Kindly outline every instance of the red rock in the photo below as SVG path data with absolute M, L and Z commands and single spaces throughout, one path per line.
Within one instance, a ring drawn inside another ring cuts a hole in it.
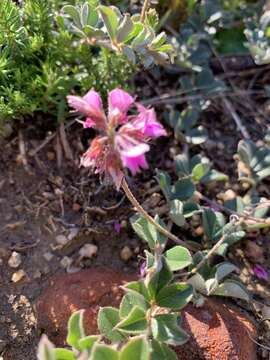
M 66 274 L 54 277 L 50 282 L 49 287 L 43 292 L 36 305 L 37 316 L 39 329 L 44 331 L 56 345 L 65 345 L 67 322 L 72 312 L 81 309 L 85 309 L 84 323 L 87 334 L 97 334 L 97 328 L 96 324 L 98 311 L 100 306 L 119 306 L 123 293 L 119 286 L 128 281 L 135 280 L 134 276 L 118 273 L 108 268 L 96 268 L 73 274 Z M 254 338 L 256 337 L 256 329 L 252 322 L 231 307 L 213 298 L 207 299 L 203 307 L 197 309 L 192 305 L 187 306 L 182 313 L 183 327 L 191 336 L 190 341 L 176 350 L 180 360 L 256 360 L 256 347 L 247 334 Z
M 182 313 L 183 327 L 191 336 L 189 342 L 177 350 L 180 360 L 256 360 L 256 346 L 250 338 L 248 334 L 253 338 L 256 338 L 256 328 L 253 323 L 242 314 L 228 305 L 221 302 L 214 298 L 206 300 L 203 307 L 197 308 L 192 305 L 188 305 Z
M 71 274 L 65 274 L 56 276 L 51 279 L 47 288 L 40 297 L 35 306 L 40 330 L 46 332 L 52 342 L 58 345 L 64 345 L 67 331 L 67 323 L 70 316 L 73 312 L 81 309 L 85 309 L 84 318 L 84 323 L 87 335 L 93 334 L 97 334 L 97 316 L 100 306 L 109 306 L 118 307 L 124 292 L 118 287 L 126 282 L 134 280 L 134 276 L 118 273 L 111 269 L 103 268 L 95 268 Z

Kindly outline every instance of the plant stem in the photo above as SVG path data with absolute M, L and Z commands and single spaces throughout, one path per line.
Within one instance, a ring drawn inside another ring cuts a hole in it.
M 245 221 L 250 221 L 252 222 L 264 224 L 270 226 L 270 220 L 268 219 L 261 218 L 255 217 L 250 215 L 237 213 L 237 212 L 225 207 L 217 202 L 212 200 L 200 193 L 201 192 L 196 191 L 195 194 L 199 199 L 204 201 L 209 205 L 215 207 L 221 211 L 222 211 L 230 215 L 235 215 L 244 220 Z M 264 203 L 258 205 L 258 208 L 262 208 L 265 206 L 269 206 L 269 201 L 266 201 L 264 205 Z
M 158 231 L 176 243 L 185 247 L 191 250 L 191 246 L 187 244 L 182 240 L 177 237 L 170 232 L 155 221 L 144 209 L 139 203 L 131 191 L 127 183 L 125 178 L 123 178 L 122 183 L 122 188 L 124 191 L 127 197 L 132 204 L 141 215 L 149 222 L 156 227 Z
M 146 16 L 147 11 L 150 5 L 151 0 L 144 0 L 144 2 L 141 13 L 140 20 L 143 24 L 144 23 Z
M 227 234 L 224 234 L 220 239 L 207 254 L 197 265 L 196 267 L 192 269 L 189 273 L 189 275 L 193 275 L 198 272 L 199 269 L 204 265 L 206 261 L 208 261 L 211 257 L 225 241 L 227 238 Z M 235 226 L 236 226 L 240 225 L 243 221 L 243 219 L 238 220 L 240 221 L 235 222 Z

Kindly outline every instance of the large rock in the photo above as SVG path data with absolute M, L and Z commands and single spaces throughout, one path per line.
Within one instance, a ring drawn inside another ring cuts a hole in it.
M 256 338 L 256 328 L 252 322 L 245 316 L 238 311 L 216 299 L 212 298 L 206 301 L 203 307 L 197 308 L 191 305 L 187 306 L 182 313 L 183 327 L 191 336 L 189 342 L 177 349 L 177 353 L 180 359 L 193 360 L 256 360 L 256 346 L 249 336 Z
M 119 287 L 128 281 L 134 280 L 135 276 L 121 274 L 106 268 L 96 268 L 77 273 L 60 275 L 52 278 L 48 287 L 40 297 L 36 305 L 39 329 L 45 332 L 56 345 L 65 345 L 67 322 L 72 312 L 81 309 L 85 309 L 85 326 L 87 334 L 97 334 L 97 328 L 96 324 L 98 311 L 100 306 L 118 306 L 124 293 Z M 182 311 L 183 327 L 191 336 L 190 341 L 185 345 L 176 349 L 180 360 L 256 360 L 256 346 L 249 337 L 256 337 L 256 329 L 253 323 L 237 311 L 217 300 L 212 299 L 206 301 L 203 307 L 199 308 L 189 305 Z
M 97 334 L 97 315 L 100 307 L 109 306 L 118 307 L 121 301 L 124 292 L 118 287 L 129 281 L 136 280 L 135 276 L 125 274 L 121 274 L 110 269 L 99 267 L 71 274 L 67 274 L 55 276 L 50 280 L 48 286 L 37 302 L 35 308 L 36 308 L 37 318 L 40 330 L 45 332 L 56 345 L 64 345 L 67 332 L 67 323 L 70 316 L 73 312 L 81 309 L 85 309 L 84 318 L 84 323 L 87 335 L 93 334 Z

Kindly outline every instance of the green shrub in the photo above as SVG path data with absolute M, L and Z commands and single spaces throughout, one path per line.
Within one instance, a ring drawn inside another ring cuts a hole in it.
M 35 111 L 41 112 L 59 121 L 64 120 L 67 113 L 66 95 L 72 93 L 73 89 L 82 94 L 93 87 L 104 95 L 107 91 L 118 86 L 127 88 L 127 79 L 134 69 L 124 61 L 123 57 L 109 52 L 105 49 L 99 49 L 78 41 L 73 34 L 66 30 L 57 14 L 64 4 L 73 4 L 79 2 L 72 0 L 24 0 L 22 7 L 9 0 L 2 0 L 0 10 L 0 128 L 8 121 L 34 118 Z

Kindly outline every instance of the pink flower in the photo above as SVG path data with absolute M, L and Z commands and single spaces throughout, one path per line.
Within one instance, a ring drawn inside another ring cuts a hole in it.
M 132 97 L 126 92 L 120 89 L 115 89 L 110 92 L 108 98 L 109 108 L 109 112 L 112 116 L 112 114 L 119 115 L 119 119 L 121 123 L 125 122 L 126 120 L 126 116 L 128 111 L 134 103 L 134 98 Z
M 267 282 L 268 278 L 268 273 L 264 268 L 264 267 L 258 264 L 253 268 L 253 270 L 255 275 L 260 279 L 266 280 Z
M 101 99 L 98 93 L 91 89 L 84 97 L 72 96 L 67 97 L 69 105 L 76 110 L 83 113 L 87 118 L 83 123 L 84 128 L 93 127 L 102 132 L 102 136 L 97 136 L 92 142 L 89 148 L 81 159 L 81 166 L 94 168 L 96 173 L 109 175 L 119 190 L 124 175 L 123 170 L 124 167 L 128 168 L 131 172 L 133 176 L 142 169 L 147 169 L 148 165 L 144 154 L 151 149 L 147 142 L 151 138 L 156 138 L 167 134 L 161 124 L 157 121 L 154 109 L 148 109 L 137 103 L 138 115 L 128 115 L 128 111 L 134 104 L 134 98 L 124 91 L 120 89 L 115 89 L 109 93 L 108 102 L 109 108 L 107 116 L 104 111 Z
M 93 127 L 100 128 L 105 128 L 105 115 L 103 110 L 102 101 L 99 94 L 93 90 L 90 90 L 84 97 L 74 96 L 67 96 L 68 103 L 71 107 L 87 116 L 86 120 L 83 124 L 85 128 Z
M 162 136 L 166 136 L 167 134 L 165 130 L 162 125 L 158 122 L 157 123 L 156 114 L 153 108 L 148 109 L 141 105 L 142 104 L 137 104 L 137 107 L 140 113 L 134 122 L 134 126 L 140 128 L 144 135 L 155 138 Z

